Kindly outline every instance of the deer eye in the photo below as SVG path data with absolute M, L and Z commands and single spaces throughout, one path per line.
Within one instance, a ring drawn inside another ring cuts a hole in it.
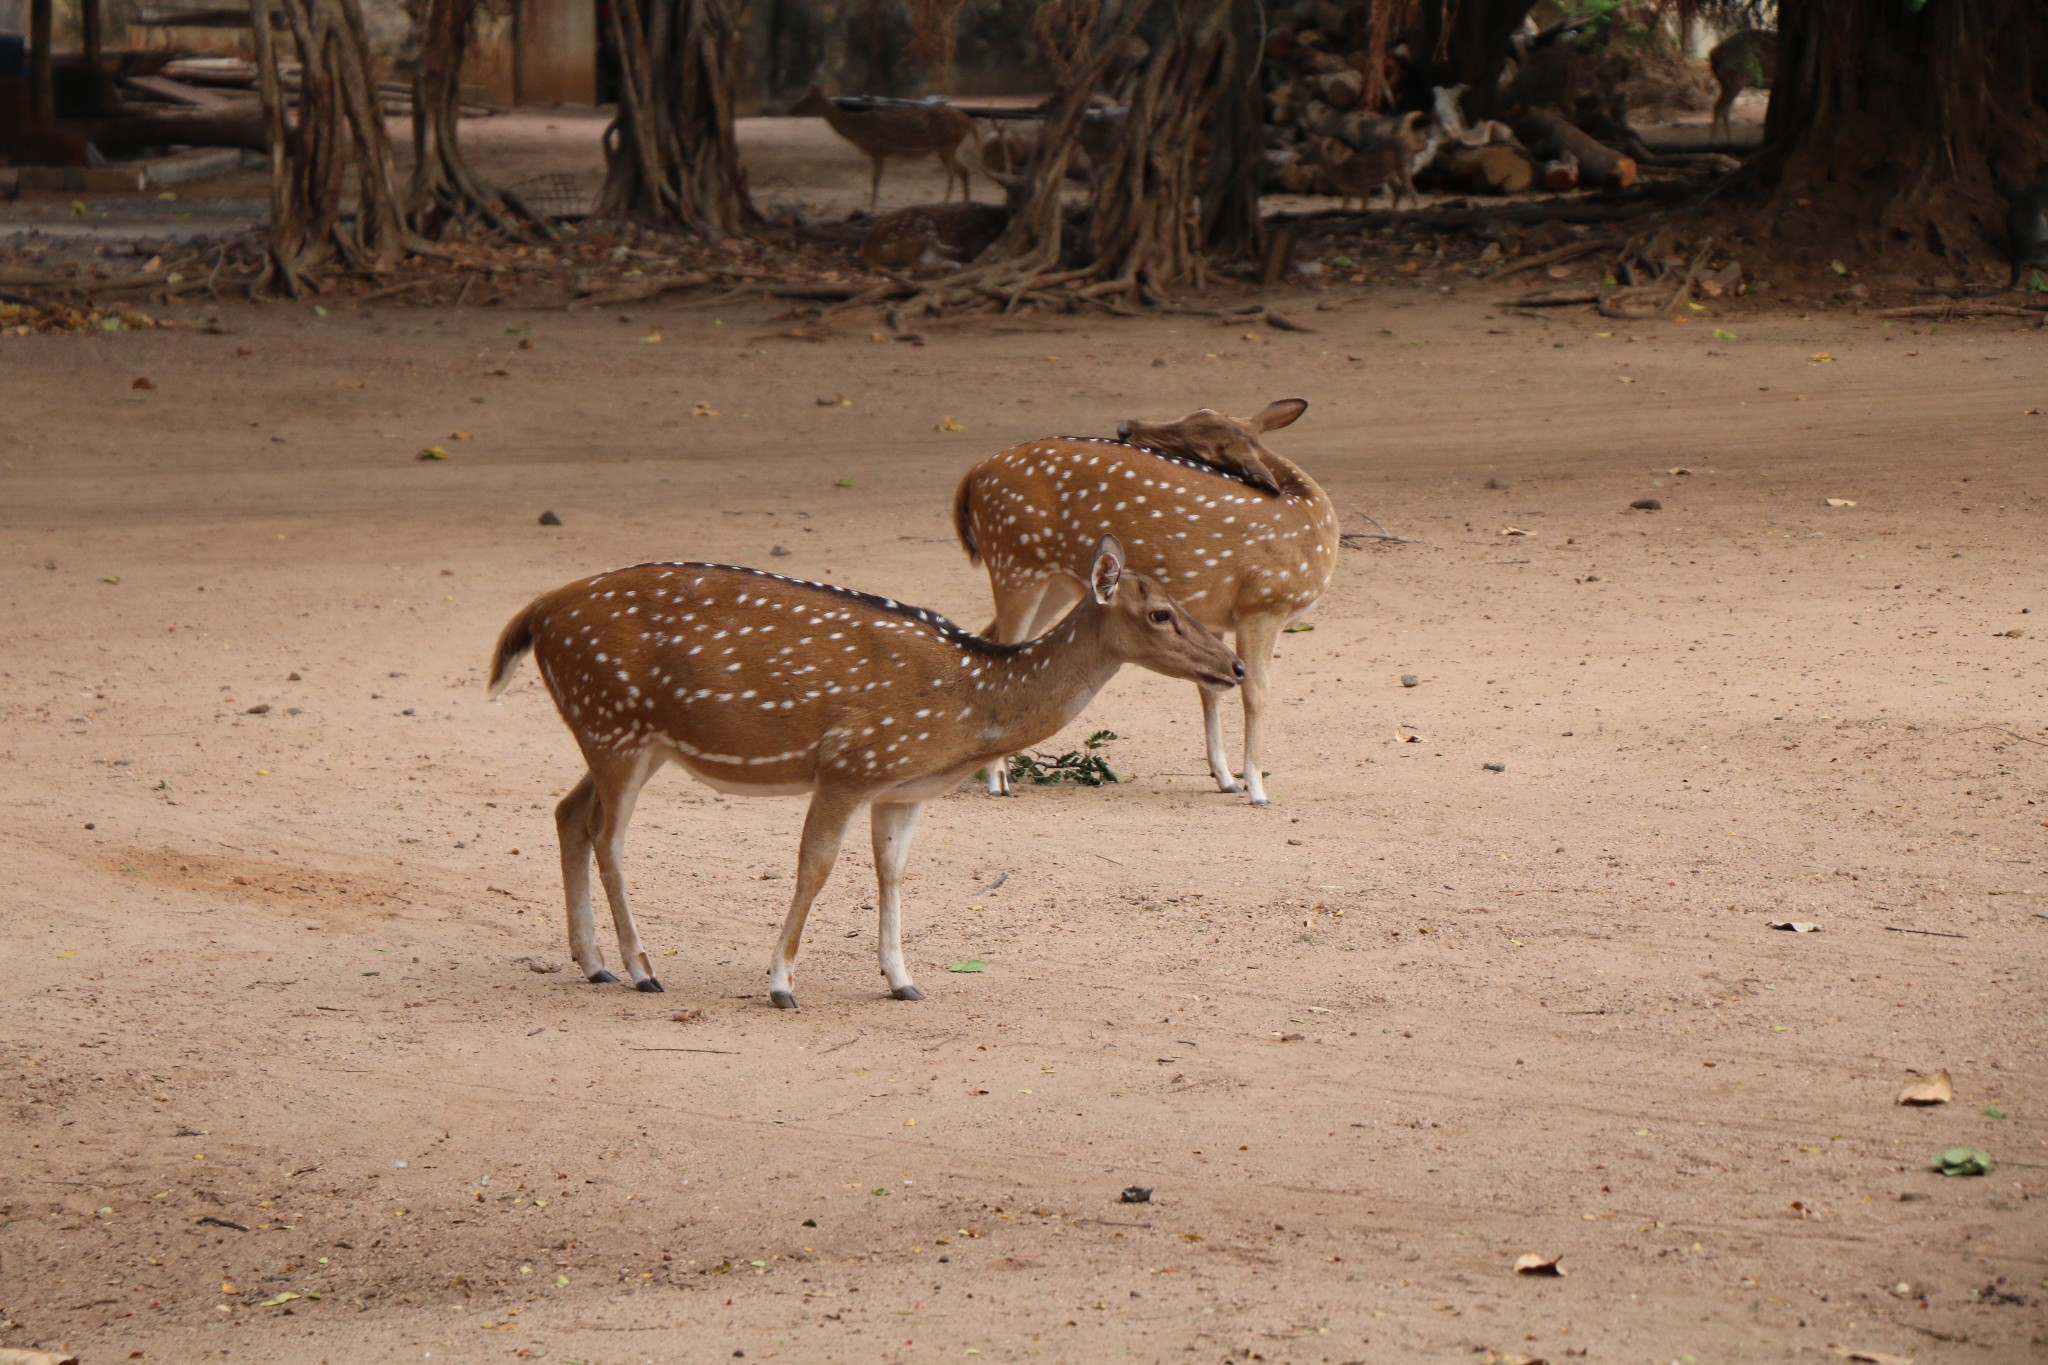
M 1152 610 L 1149 615 L 1151 621 L 1158 624 L 1168 624 L 1172 618 L 1172 612 L 1167 609 L 1161 608 Z

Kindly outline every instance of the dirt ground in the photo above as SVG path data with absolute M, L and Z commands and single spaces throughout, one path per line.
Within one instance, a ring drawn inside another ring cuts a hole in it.
M 773 340 L 767 311 L 229 307 L 204 331 L 0 338 L 0 962 L 0 1340 L 109 1361 L 1131 1360 L 1692 1362 L 1833 1359 L 1831 1345 L 1972 1365 L 2047 1358 L 2048 958 L 2048 564 L 2042 332 L 1725 309 L 1686 324 L 1504 316 L 1484 288 L 1426 283 L 1299 307 L 1314 333 L 1253 335 L 1195 320 L 967 322 L 914 345 Z M 788 891 L 801 806 L 726 800 L 672 773 L 641 801 L 628 871 L 666 996 L 585 984 L 566 970 L 551 808 L 581 767 L 529 665 L 500 704 L 482 697 L 495 632 L 533 593 L 603 567 L 667 557 L 759 564 L 895 595 L 979 626 L 988 589 L 951 539 L 947 498 L 966 464 L 1019 440 L 1300 394 L 1311 409 L 1275 442 L 1353 508 L 1420 542 L 1349 549 L 1309 631 L 1282 637 L 1268 809 L 1213 791 L 1191 688 L 1127 671 L 1062 738 L 1110 727 L 1126 785 L 935 801 L 910 862 L 906 942 L 927 1001 L 891 1003 L 875 973 L 870 857 L 856 836 L 812 919 L 796 1014 L 768 1007 L 763 974 Z M 1946 1067 L 1953 1104 L 1899 1108 L 1912 1073 Z M 1992 1154 L 1990 1176 L 1944 1179 L 1929 1163 L 1958 1144 Z M 1511 1273 L 1522 1252 L 1562 1257 L 1565 1279 Z

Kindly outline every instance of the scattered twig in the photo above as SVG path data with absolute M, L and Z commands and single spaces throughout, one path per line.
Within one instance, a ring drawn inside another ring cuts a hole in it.
M 1349 510 L 1355 515 L 1367 521 L 1376 529 L 1376 533 L 1358 532 L 1340 532 L 1340 543 L 1349 544 L 1354 541 L 1376 540 L 1407 544 L 1419 544 L 1426 543 L 1418 539 L 1396 535 L 1390 532 L 1376 518 L 1353 505 Z
M 1485 278 L 1495 280 L 1526 271 L 1568 261 L 1584 255 L 1594 254 L 1620 244 L 1620 238 L 1610 236 L 1591 239 L 1522 258 L 1489 273 Z
M 1504 306 L 1529 308 L 1580 305 L 1600 302 L 1601 294 L 1598 289 L 1585 286 L 1566 287 L 1538 290 L 1503 302 Z
M 1071 1220 L 1073 1224 L 1083 1224 L 1142 1229 L 1151 1229 L 1154 1225 L 1148 1222 L 1140 1222 L 1124 1220 L 1114 1220 L 1091 1217 L 1084 1217 Z
M 246 1232 L 252 1230 L 247 1226 L 231 1220 L 215 1216 L 203 1216 L 196 1220 L 198 1225 L 208 1225 Z
M 988 885 L 971 894 L 980 895 L 989 894 L 1001 888 L 1007 881 L 1010 874 L 1007 870 L 1000 874 Z
M 1887 931 L 1927 936 L 1934 936 L 1961 939 L 1969 937 L 1964 934 L 1946 931 L 1938 931 L 1890 926 L 1883 926 Z
M 2032 317 L 2048 316 L 2048 305 L 2033 306 L 2004 303 L 1990 303 L 1965 300 L 1953 300 L 1945 303 L 1908 306 L 1882 310 L 1876 316 L 1887 319 L 1902 318 L 1993 316 Z
M 741 1055 L 738 1051 L 708 1048 L 658 1046 L 654 1047 L 635 1047 L 629 1050 L 644 1052 L 663 1052 L 698 1053 L 716 1055 Z
M 843 1042 L 821 1050 L 819 1055 L 826 1055 L 840 1050 L 853 1044 L 865 1035 L 864 1029 Z
M 1968 727 L 1964 730 L 1975 729 L 1990 729 L 2006 735 L 2014 739 L 2041 747 L 2048 747 L 2048 742 L 2031 738 L 2012 731 L 2004 727 L 1993 724 L 1986 723 Z

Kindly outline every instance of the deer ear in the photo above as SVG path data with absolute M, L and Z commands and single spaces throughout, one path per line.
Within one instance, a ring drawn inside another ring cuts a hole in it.
M 1113 534 L 1105 534 L 1099 539 L 1090 573 L 1090 584 L 1094 599 L 1098 604 L 1107 605 L 1113 600 L 1124 572 L 1125 562 L 1122 546 Z
M 1253 444 L 1240 438 L 1233 440 L 1215 463 L 1240 474 L 1253 485 L 1276 495 L 1281 492 L 1279 484 Z
M 1252 422 L 1261 431 L 1269 431 L 1290 425 L 1304 413 L 1308 405 L 1306 400 L 1295 398 L 1271 402 Z

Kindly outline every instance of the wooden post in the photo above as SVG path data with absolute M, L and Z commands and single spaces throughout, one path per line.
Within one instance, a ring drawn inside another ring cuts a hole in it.
M 97 73 L 101 58 L 102 44 L 102 11 L 101 0 L 81 0 L 80 8 L 83 54 L 89 69 Z
M 31 0 L 29 48 L 30 66 L 30 117 L 33 127 L 48 128 L 54 121 L 53 87 L 52 82 L 53 0 Z

